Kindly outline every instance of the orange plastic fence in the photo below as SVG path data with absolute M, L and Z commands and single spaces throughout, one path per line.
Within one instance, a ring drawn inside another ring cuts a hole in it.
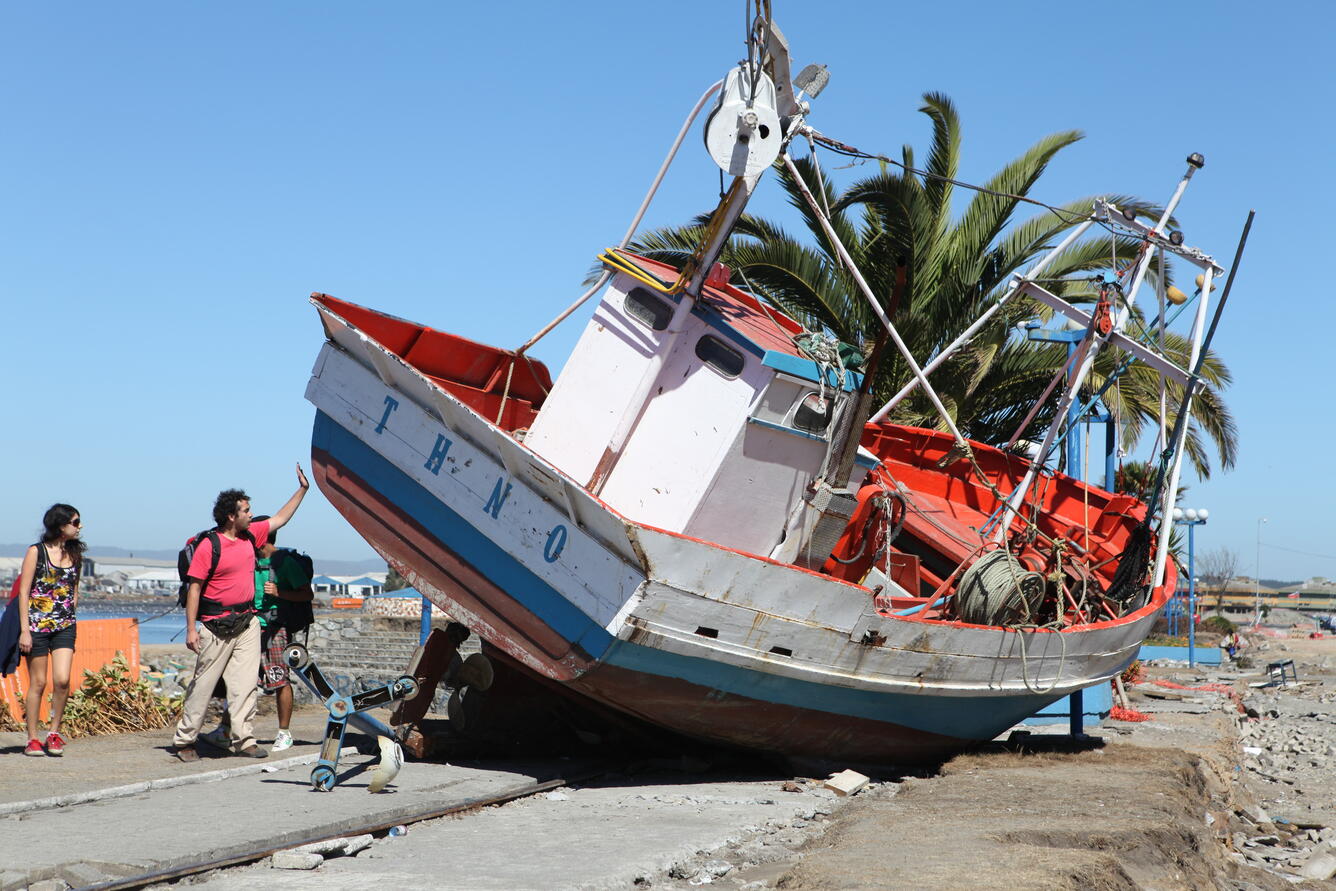
M 131 678 L 137 680 L 140 674 L 139 631 L 137 621 L 130 619 L 80 620 L 77 625 L 77 637 L 71 677 L 71 693 L 82 685 L 85 670 L 97 671 L 110 662 L 118 652 L 125 654 Z M 29 681 L 26 659 L 22 659 L 16 675 L 0 677 L 0 698 L 8 705 L 11 715 L 17 720 L 22 720 L 23 712 L 22 700 L 28 688 Z M 44 696 L 41 708 L 41 721 L 50 713 L 47 701 Z

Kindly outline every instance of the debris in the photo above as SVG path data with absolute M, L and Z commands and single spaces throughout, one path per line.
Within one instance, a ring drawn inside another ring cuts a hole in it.
M 783 783 L 781 790 L 785 792 L 800 793 L 804 791 L 804 787 L 797 782 L 791 780 Z
M 732 864 L 722 859 L 712 859 L 703 864 L 702 871 L 714 878 L 719 878 L 729 873 L 733 868 Z
M 379 745 L 380 759 L 373 771 L 368 787 L 368 793 L 380 793 L 395 778 L 401 769 L 404 762 L 403 750 L 396 740 L 383 736 L 378 736 L 377 740 Z
M 1336 854 L 1330 853 L 1323 853 L 1308 860 L 1299 873 L 1302 877 L 1324 881 L 1336 876 Z
M 46 879 L 27 886 L 28 891 L 64 891 L 70 887 L 67 883 L 60 879 Z
M 290 849 L 290 853 L 312 853 L 321 855 L 325 857 L 338 856 L 354 856 L 371 845 L 373 837 L 370 833 L 356 836 L 329 839 Z
M 547 793 L 546 799 L 552 801 L 565 801 L 570 800 L 570 796 L 564 792 L 558 790 Z
M 272 855 L 271 862 L 272 867 L 278 869 L 301 870 L 309 870 L 317 868 L 324 862 L 324 857 L 316 853 L 303 853 L 295 851 L 280 851 Z
M 1271 819 L 1263 809 L 1256 805 L 1247 805 L 1240 809 L 1240 814 L 1245 815 L 1255 823 L 1260 824 L 1270 823 Z
M 400 837 L 404 836 L 409 832 L 405 825 L 400 824 L 389 829 L 387 835 L 390 837 Z
M 832 790 L 842 796 L 849 796 L 855 794 L 867 786 L 870 780 L 867 776 L 852 770 L 845 770 L 838 773 L 832 774 L 830 778 L 823 783 L 824 787 Z

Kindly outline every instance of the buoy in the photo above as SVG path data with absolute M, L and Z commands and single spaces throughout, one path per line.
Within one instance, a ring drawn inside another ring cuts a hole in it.
M 1202 289 L 1205 279 L 1204 273 L 1196 276 L 1195 282 L 1198 292 Z M 1211 289 L 1213 292 L 1216 288 L 1216 285 L 1212 283 Z
M 1170 285 L 1166 290 L 1166 296 L 1169 302 L 1175 305 L 1182 305 L 1188 300 L 1188 296 L 1176 286 Z

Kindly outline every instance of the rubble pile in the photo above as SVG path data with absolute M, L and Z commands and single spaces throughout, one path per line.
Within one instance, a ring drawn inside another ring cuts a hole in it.
M 1243 829 L 1233 833 L 1234 858 L 1279 874 L 1323 880 L 1336 876 L 1336 833 L 1331 806 L 1332 767 L 1336 765 L 1336 693 L 1320 680 L 1302 680 L 1321 668 L 1305 664 L 1299 668 L 1301 680 L 1295 683 L 1261 685 L 1243 700 L 1248 714 L 1239 716 L 1238 730 L 1242 770 L 1246 772 L 1245 783 L 1267 808 L 1252 806 L 1239 811 Z

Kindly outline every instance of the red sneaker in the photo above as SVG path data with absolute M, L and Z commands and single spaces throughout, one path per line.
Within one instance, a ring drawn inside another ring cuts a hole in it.
M 45 757 L 45 751 L 41 742 L 36 739 L 31 739 L 24 750 L 24 755 L 28 756 Z
M 48 733 L 45 744 L 46 753 L 51 756 L 59 757 L 63 755 L 64 745 L 63 739 L 59 733 L 53 731 Z

